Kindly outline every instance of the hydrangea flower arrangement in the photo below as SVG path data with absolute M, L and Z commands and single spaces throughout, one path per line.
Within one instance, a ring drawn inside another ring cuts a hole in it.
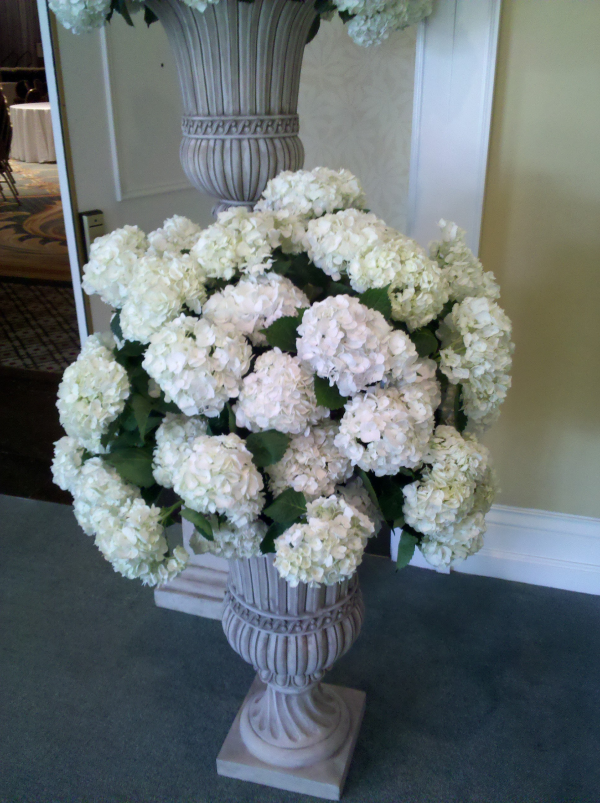
M 387 38 L 391 32 L 416 24 L 431 14 L 433 0 L 315 0 L 315 9 L 318 14 L 309 39 L 314 37 L 318 31 L 321 18 L 329 19 L 337 12 L 344 22 L 348 23 L 348 33 L 357 44 L 367 46 L 378 44 Z M 131 12 L 143 6 L 146 23 L 150 24 L 157 19 L 153 12 L 144 4 L 144 0 L 49 0 L 49 6 L 63 26 L 75 33 L 88 32 L 105 24 L 116 11 L 132 26 Z M 180 0 L 185 4 L 201 12 L 220 0 Z M 300 0 L 305 3 L 314 0 Z
M 188 556 L 181 546 L 169 551 L 164 528 L 181 516 L 195 524 L 194 550 L 238 558 L 274 552 L 277 571 L 291 583 L 331 584 L 350 576 L 360 562 L 368 539 L 385 524 L 402 529 L 398 566 L 407 565 L 417 545 L 433 566 L 450 566 L 479 550 L 495 490 L 488 451 L 475 439 L 494 419 L 510 385 L 511 325 L 496 301 L 499 287 L 466 245 L 463 231 L 443 221 L 441 239 L 427 251 L 368 212 L 359 182 L 349 172 L 322 169 L 282 173 L 270 182 L 255 209 L 235 208 L 223 213 L 204 231 L 182 217 L 173 217 L 149 236 L 129 225 L 95 241 L 84 274 L 84 288 L 116 308 L 109 334 L 90 336 L 60 384 L 58 406 L 66 436 L 57 442 L 53 470 L 56 483 L 73 494 L 76 518 L 118 572 L 150 584 L 163 583 L 183 569 Z

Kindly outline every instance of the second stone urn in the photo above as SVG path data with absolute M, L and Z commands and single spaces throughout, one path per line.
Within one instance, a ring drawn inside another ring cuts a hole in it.
M 302 583 L 294 588 L 281 578 L 273 564 L 273 554 L 249 559 L 231 561 L 223 624 L 226 636 L 233 649 L 256 669 L 257 677 L 239 712 L 217 760 L 218 773 L 329 799 L 339 799 L 354 747 L 364 708 L 365 693 L 321 683 L 324 674 L 354 643 L 362 625 L 364 609 L 357 576 L 333 586 L 312 588 Z
M 250 2 L 227 0 L 211 3 L 201 12 L 178 0 L 145 0 L 163 25 L 176 61 L 183 102 L 181 161 L 185 173 L 196 188 L 220 199 L 214 212 L 235 205 L 252 206 L 259 198 L 268 181 L 283 170 L 298 170 L 303 166 L 304 152 L 298 135 L 299 127 L 297 104 L 303 52 L 310 29 L 317 16 L 312 0 L 254 0 Z

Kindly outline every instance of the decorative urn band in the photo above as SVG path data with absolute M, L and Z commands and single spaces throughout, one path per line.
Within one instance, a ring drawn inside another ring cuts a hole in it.
M 297 170 L 303 166 L 304 150 L 298 135 L 299 125 L 297 109 L 300 74 L 305 43 L 316 14 L 313 3 L 296 0 L 256 0 L 250 3 L 237 0 L 220 0 L 201 12 L 177 0 L 147 0 L 147 4 L 163 24 L 176 60 L 183 101 L 182 141 L 180 151 L 182 166 L 191 183 L 198 189 L 220 199 L 216 211 L 234 205 L 254 205 L 270 179 L 283 170 Z
M 310 588 L 305 583 L 293 588 L 280 577 L 273 564 L 273 555 L 231 562 L 223 623 L 224 631 L 231 646 L 242 658 L 253 665 L 265 687 L 249 697 L 242 708 L 240 722 L 240 735 L 248 751 L 265 763 L 290 769 L 308 766 L 333 756 L 346 742 L 351 728 L 351 714 L 343 696 L 333 686 L 323 686 L 320 682 L 325 673 L 354 643 L 362 625 L 364 610 L 357 576 L 334 586 Z

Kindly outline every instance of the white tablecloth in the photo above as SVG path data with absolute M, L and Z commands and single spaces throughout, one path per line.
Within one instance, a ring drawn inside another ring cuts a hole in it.
M 13 132 L 10 157 L 19 161 L 40 163 L 45 162 L 56 162 L 56 157 L 52 129 L 50 103 L 27 103 L 9 106 Z

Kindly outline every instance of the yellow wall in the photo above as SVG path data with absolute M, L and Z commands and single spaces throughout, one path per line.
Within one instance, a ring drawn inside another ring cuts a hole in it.
M 494 271 L 503 289 L 501 302 L 513 320 L 516 346 L 512 387 L 499 422 L 485 439 L 493 451 L 503 490 L 498 501 L 504 504 L 600 517 L 600 0 L 504 0 L 503 6 L 489 164 L 480 256 L 485 266 Z

